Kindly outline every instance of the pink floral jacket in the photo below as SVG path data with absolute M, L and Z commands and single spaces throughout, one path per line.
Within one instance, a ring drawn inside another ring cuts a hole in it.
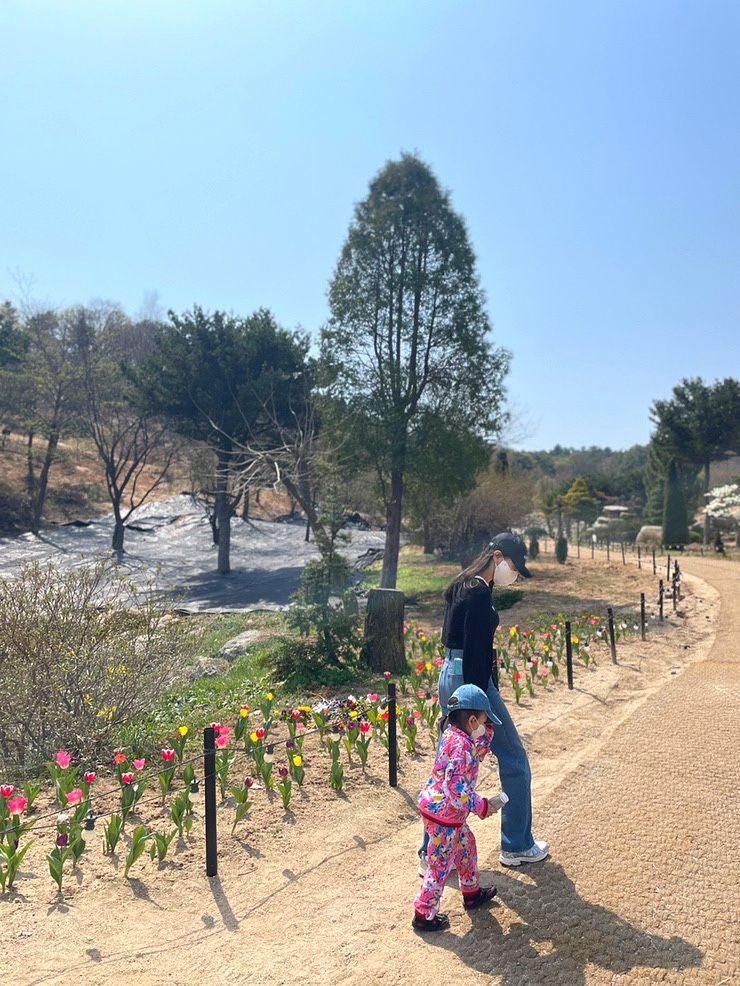
M 418 804 L 423 817 L 443 826 L 458 827 L 463 825 L 471 811 L 481 817 L 486 817 L 489 802 L 475 792 L 480 762 L 489 750 L 493 732 L 493 725 L 487 722 L 485 735 L 475 741 L 455 725 L 448 725 L 441 736 L 431 777 L 418 796 Z

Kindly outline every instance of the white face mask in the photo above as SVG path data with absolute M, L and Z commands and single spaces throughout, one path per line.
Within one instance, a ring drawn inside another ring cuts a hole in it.
M 476 740 L 485 736 L 486 732 L 486 727 L 485 723 L 480 723 L 470 734 L 472 739 Z
M 505 558 L 496 566 L 494 573 L 494 585 L 501 586 L 507 586 L 511 585 L 517 580 L 518 572 L 511 569 Z

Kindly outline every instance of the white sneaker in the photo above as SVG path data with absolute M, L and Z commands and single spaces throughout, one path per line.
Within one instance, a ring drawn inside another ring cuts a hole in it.
M 423 877 L 428 867 L 427 854 L 422 852 L 418 853 L 419 857 L 418 876 Z
M 514 867 L 524 864 L 540 862 L 547 858 L 549 854 L 549 844 L 542 840 L 535 840 L 534 844 L 529 850 L 517 853 L 501 851 L 499 859 L 502 865 Z

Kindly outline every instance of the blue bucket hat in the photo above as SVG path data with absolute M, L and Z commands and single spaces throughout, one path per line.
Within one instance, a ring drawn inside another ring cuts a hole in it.
M 485 712 L 489 720 L 496 725 L 502 725 L 501 720 L 494 714 L 489 700 L 485 692 L 474 684 L 463 684 L 454 691 L 447 702 L 448 713 L 457 710 L 481 711 Z

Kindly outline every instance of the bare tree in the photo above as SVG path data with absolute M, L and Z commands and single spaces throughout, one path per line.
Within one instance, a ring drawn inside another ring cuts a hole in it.
M 178 447 L 172 440 L 166 424 L 162 420 L 136 409 L 131 401 L 128 383 L 120 369 L 125 358 L 132 358 L 130 324 L 119 309 L 103 306 L 96 308 L 77 308 L 75 331 L 84 375 L 85 421 L 105 471 L 106 485 L 114 516 L 112 548 L 120 556 L 124 549 L 125 524 L 136 510 L 165 482 Z M 132 339 L 140 339 L 135 332 Z

